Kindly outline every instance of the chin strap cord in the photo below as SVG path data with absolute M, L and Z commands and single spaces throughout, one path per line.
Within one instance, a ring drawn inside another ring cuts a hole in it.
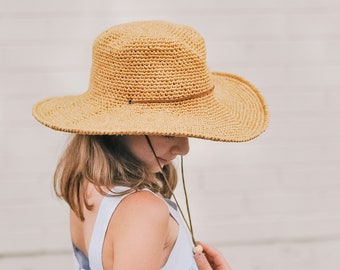
M 181 156 L 181 168 L 182 184 L 184 192 L 185 197 L 185 201 L 187 212 L 189 223 L 189 227 L 187 221 L 185 221 L 189 230 L 191 234 L 192 240 L 195 246 L 197 245 L 196 242 L 194 235 L 193 227 L 192 222 L 190 210 L 188 197 L 187 192 L 184 175 L 184 164 L 183 160 L 184 160 L 183 156 Z M 184 216 L 183 213 L 182 216 Z
M 181 156 L 181 172 L 182 184 L 185 197 L 185 201 L 188 219 L 185 216 L 174 193 L 174 192 L 171 187 L 168 180 L 158 159 L 154 149 L 148 136 L 146 134 L 145 136 L 147 141 L 153 153 L 158 165 L 159 165 L 161 171 L 160 171 L 166 184 L 170 191 L 172 196 L 173 197 L 181 215 L 191 235 L 192 240 L 195 246 L 197 245 L 196 242 L 194 235 L 191 216 L 190 212 L 189 203 L 186 187 L 184 175 L 184 167 L 183 156 Z

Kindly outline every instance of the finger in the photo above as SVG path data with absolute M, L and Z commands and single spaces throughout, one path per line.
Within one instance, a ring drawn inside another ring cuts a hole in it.
M 216 249 L 208 245 L 204 244 L 200 242 L 197 242 L 197 244 L 202 246 L 205 254 L 206 260 L 209 262 L 213 269 L 219 270 L 229 270 L 231 269 L 228 263 L 225 259 L 221 252 L 220 252 Z
M 194 256 L 197 266 L 199 270 L 212 270 L 212 269 L 207 259 L 203 253 L 201 252 L 197 252 L 199 253 L 195 253 Z
M 201 242 L 197 242 L 198 245 L 202 246 L 205 253 L 210 254 L 221 254 L 218 250 L 212 247 Z

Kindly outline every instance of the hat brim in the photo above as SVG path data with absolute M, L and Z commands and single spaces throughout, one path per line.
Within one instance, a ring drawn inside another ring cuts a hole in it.
M 204 96 L 193 99 L 170 103 L 157 103 L 109 104 L 101 104 L 99 100 L 95 100 L 87 93 L 76 96 L 57 97 L 44 100 L 36 104 L 33 109 L 33 116 L 44 125 L 56 130 L 73 133 L 96 135 L 166 135 L 198 138 L 217 141 L 234 142 L 248 141 L 260 135 L 268 126 L 269 115 L 265 101 L 259 91 L 247 81 L 235 75 L 218 72 L 212 72 L 212 80 L 215 86 L 214 91 Z

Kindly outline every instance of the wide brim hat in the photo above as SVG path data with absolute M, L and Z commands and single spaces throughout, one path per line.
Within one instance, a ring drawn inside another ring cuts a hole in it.
M 40 123 L 53 129 L 73 133 L 95 135 L 161 135 L 199 138 L 217 141 L 236 142 L 248 141 L 260 135 L 267 128 L 269 115 L 264 98 L 254 86 L 239 76 L 221 72 L 211 72 L 206 65 L 206 53 L 203 38 L 191 27 L 160 21 L 145 21 L 117 25 L 101 33 L 94 42 L 90 81 L 88 90 L 80 95 L 48 98 L 38 103 L 33 107 L 33 115 Z

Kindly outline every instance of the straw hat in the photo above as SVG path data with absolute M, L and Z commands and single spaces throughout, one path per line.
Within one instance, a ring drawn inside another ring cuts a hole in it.
M 84 134 L 139 135 L 137 134 L 182 136 L 221 141 L 239 142 L 253 139 L 262 133 L 267 126 L 269 116 L 265 102 L 259 91 L 247 81 L 237 76 L 226 73 L 209 71 L 206 62 L 206 52 L 203 38 L 191 27 L 160 21 L 146 21 L 117 25 L 105 31 L 96 38 L 93 47 L 92 67 L 88 91 L 80 95 L 49 98 L 34 105 L 33 115 L 41 123 L 53 129 L 67 132 Z

